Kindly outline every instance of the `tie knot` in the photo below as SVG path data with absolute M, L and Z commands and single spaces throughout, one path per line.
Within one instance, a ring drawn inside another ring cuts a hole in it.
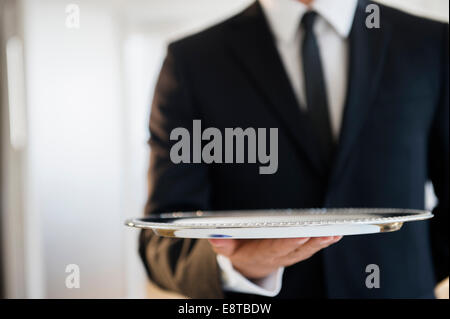
M 302 18 L 301 23 L 305 30 L 312 30 L 313 25 L 317 14 L 313 11 L 307 11 Z

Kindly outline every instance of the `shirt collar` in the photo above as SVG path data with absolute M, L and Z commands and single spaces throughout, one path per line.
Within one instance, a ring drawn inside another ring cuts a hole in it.
M 286 41 L 292 41 L 295 37 L 297 31 L 302 17 L 309 8 L 298 0 L 259 0 L 265 14 L 271 27 L 277 38 Z M 311 9 L 315 11 L 332 26 L 341 37 L 347 38 L 350 32 L 358 0 L 314 0 L 311 5 Z

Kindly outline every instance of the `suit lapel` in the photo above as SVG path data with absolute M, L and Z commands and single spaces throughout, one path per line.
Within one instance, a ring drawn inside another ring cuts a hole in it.
M 359 1 L 350 35 L 350 47 L 348 87 L 347 97 L 340 136 L 338 149 L 334 165 L 330 179 L 330 186 L 338 181 L 345 168 L 345 165 L 355 145 L 356 140 L 367 116 L 368 112 L 378 88 L 385 57 L 385 52 L 388 46 L 390 38 L 390 29 L 385 20 L 382 20 L 381 28 L 377 29 L 368 29 L 365 24 L 366 15 L 365 11 L 366 1 Z
M 246 75 L 267 101 L 266 105 L 270 110 L 281 122 L 302 152 L 317 172 L 323 175 L 325 168 L 317 148 L 317 144 L 306 113 L 301 111 L 289 80 L 275 45 L 274 39 L 268 26 L 261 7 L 257 1 L 240 15 L 235 18 L 230 34 L 229 42 L 233 57 Z

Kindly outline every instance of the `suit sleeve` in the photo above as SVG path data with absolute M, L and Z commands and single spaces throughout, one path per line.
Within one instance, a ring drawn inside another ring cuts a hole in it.
M 429 146 L 429 173 L 438 199 L 438 203 L 433 212 L 435 216 L 431 221 L 431 230 L 432 250 L 435 268 L 435 275 L 438 282 L 449 276 L 449 236 L 448 232 L 449 222 L 449 60 L 448 25 L 444 25 L 444 44 L 442 70 L 441 93 L 440 100 L 431 131 Z
M 151 110 L 150 123 L 150 165 L 148 175 L 148 185 L 149 191 L 146 209 L 146 215 L 164 212 L 208 209 L 210 204 L 210 186 L 207 167 L 203 164 L 185 163 L 174 164 L 170 158 L 170 150 L 175 141 L 170 141 L 170 132 L 177 127 L 182 127 L 188 129 L 192 137 L 192 120 L 201 118 L 195 107 L 183 67 L 182 59 L 176 57 L 174 47 L 170 45 L 157 82 Z M 202 240 L 158 237 L 148 230 L 143 230 L 140 235 L 139 251 L 150 280 L 161 288 L 176 292 L 194 298 L 221 298 L 223 294 L 220 279 L 220 275 L 215 254 L 206 240 Z

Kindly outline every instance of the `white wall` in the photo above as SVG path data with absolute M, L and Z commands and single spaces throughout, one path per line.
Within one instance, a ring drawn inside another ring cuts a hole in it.
M 41 1 L 27 0 L 25 4 L 25 34 L 29 121 L 29 174 L 31 208 L 40 216 L 40 223 L 33 226 L 39 228 L 41 236 L 45 284 L 41 293 L 46 297 L 122 297 L 124 292 L 123 235 L 122 217 L 123 205 L 122 193 L 124 188 L 122 172 L 123 158 L 123 135 L 119 63 L 119 49 L 114 22 L 109 12 L 95 5 L 92 1 L 82 1 L 81 29 L 68 29 L 65 25 L 65 1 Z M 78 264 L 81 271 L 81 289 L 65 289 L 65 267 L 69 264 Z

